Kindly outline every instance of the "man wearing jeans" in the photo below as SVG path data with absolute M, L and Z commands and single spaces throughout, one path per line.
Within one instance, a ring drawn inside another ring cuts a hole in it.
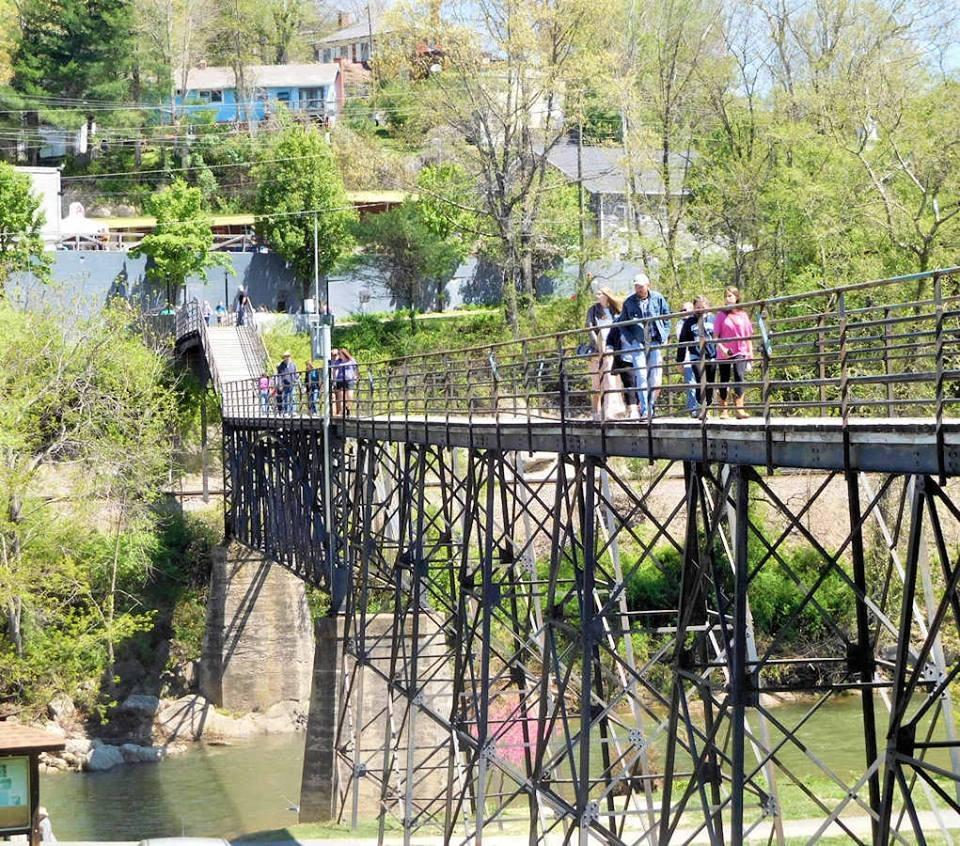
M 661 293 L 651 290 L 649 277 L 641 272 L 634 277 L 634 293 L 625 300 L 621 313 L 616 322 L 621 323 L 642 319 L 642 323 L 620 326 L 621 357 L 630 361 L 634 376 L 637 404 L 631 406 L 631 416 L 654 416 L 654 406 L 662 379 L 662 366 L 661 345 L 667 341 L 670 331 L 670 321 L 663 317 L 671 312 L 668 302 Z

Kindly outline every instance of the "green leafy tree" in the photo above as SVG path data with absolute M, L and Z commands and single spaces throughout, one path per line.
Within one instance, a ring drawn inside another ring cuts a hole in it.
M 45 218 L 40 207 L 40 199 L 33 194 L 29 177 L 5 163 L 0 163 L 0 299 L 5 296 L 6 283 L 12 273 L 29 272 L 45 280 L 49 273 L 49 259 L 45 256 L 41 231 Z
M 399 306 L 408 309 L 411 328 L 416 329 L 415 316 L 432 300 L 441 299 L 443 289 L 462 256 L 461 247 L 453 237 L 444 238 L 437 235 L 424 220 L 416 203 L 408 201 L 387 212 L 373 216 L 360 227 L 360 237 L 368 254 L 386 275 L 385 284 Z
M 318 235 L 317 265 L 320 275 L 326 275 L 353 246 L 351 226 L 358 218 L 348 199 L 330 147 L 319 131 L 311 127 L 293 126 L 283 131 L 264 153 L 265 161 L 254 170 L 258 190 L 255 204 L 257 234 L 276 252 L 290 263 L 305 286 L 312 280 L 314 265 L 314 220 Z
M 424 167 L 419 173 L 416 181 L 418 192 L 417 207 L 424 224 L 438 237 L 443 239 L 456 238 L 467 244 L 476 239 L 479 220 L 475 207 L 476 184 L 461 165 L 454 163 L 443 163 Z
M 171 432 L 176 424 L 176 410 L 163 355 L 148 350 L 130 328 L 130 314 L 121 306 L 88 319 L 71 320 L 62 314 L 30 314 L 0 303 L 0 386 L 5 400 L 0 409 L 0 613 L 6 634 L 0 638 L 0 696 L 9 696 L 21 682 L 52 670 L 82 674 L 105 668 L 92 659 L 93 654 L 112 655 L 113 643 L 140 627 L 145 620 L 126 595 L 133 580 L 146 578 L 145 541 L 136 536 L 149 529 L 153 517 L 149 506 L 158 496 L 169 465 Z M 56 506 L 46 494 L 55 477 L 59 494 Z
M 13 58 L 13 90 L 29 97 L 55 97 L 77 102 L 84 100 L 121 101 L 128 98 L 134 63 L 133 53 L 135 44 L 132 3 L 128 0 L 27 0 L 21 10 L 21 37 Z M 59 103 L 53 108 L 38 107 L 32 99 L 27 106 L 38 108 L 33 117 L 65 126 L 84 119 L 91 127 L 96 114 L 81 107 L 65 108 Z
M 183 180 L 177 179 L 168 187 L 159 192 L 148 204 L 148 208 L 156 217 L 156 227 L 130 255 L 147 255 L 151 261 L 147 275 L 153 283 L 167 285 L 167 301 L 172 301 L 171 292 L 177 292 L 191 275 L 196 275 L 205 280 L 207 269 L 214 267 L 233 268 L 226 254 L 212 252 L 213 237 L 209 218 L 203 210 L 201 190 L 186 184 Z

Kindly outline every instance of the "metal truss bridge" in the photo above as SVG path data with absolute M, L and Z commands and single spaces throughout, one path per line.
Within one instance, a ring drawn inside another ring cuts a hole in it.
M 813 842 L 826 835 L 866 844 L 952 842 L 960 825 L 960 746 L 954 716 L 960 633 L 960 508 L 957 495 L 960 466 L 960 271 L 953 269 L 747 304 L 757 333 L 743 421 L 687 415 L 674 342 L 662 350 L 666 376 L 655 416 L 645 421 L 593 420 L 587 330 L 372 364 L 363 363 L 350 414 L 311 413 L 309 390 L 261 397 L 254 381 L 221 382 L 206 328 L 189 306 L 178 318 L 178 346 L 203 350 L 222 403 L 229 532 L 329 594 L 341 627 L 331 814 L 355 822 L 365 797 L 373 794 L 382 839 L 400 826 L 404 842 L 427 833 L 457 844 L 513 832 L 518 843 L 715 844 Z M 824 730 L 840 714 L 854 714 L 852 737 Z M 253 362 L 264 353 L 248 330 L 243 353 Z

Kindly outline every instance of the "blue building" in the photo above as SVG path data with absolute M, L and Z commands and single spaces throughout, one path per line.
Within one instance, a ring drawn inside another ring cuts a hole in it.
M 244 68 L 244 81 L 248 94 L 238 101 L 237 86 L 233 69 L 229 67 L 202 65 L 187 72 L 186 89 L 177 91 L 176 103 L 182 111 L 204 111 L 215 110 L 217 123 L 264 120 L 282 107 L 294 112 L 307 115 L 327 123 L 334 123 L 343 105 L 343 89 L 340 65 L 336 63 L 311 63 L 279 65 L 251 65 Z

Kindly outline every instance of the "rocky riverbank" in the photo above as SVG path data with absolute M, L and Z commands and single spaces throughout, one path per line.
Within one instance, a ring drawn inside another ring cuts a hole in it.
M 92 733 L 69 698 L 61 694 L 48 705 L 48 721 L 39 726 L 66 739 L 64 752 L 41 755 L 41 770 L 45 772 L 66 771 L 105 771 L 124 764 L 161 762 L 166 756 L 183 752 L 196 742 L 224 744 L 256 736 L 302 731 L 306 725 L 306 704 L 292 701 L 279 702 L 262 712 L 230 714 L 219 711 L 200 694 L 189 694 L 176 699 L 167 699 L 135 693 L 127 697 L 111 711 L 109 720 L 101 722 Z

